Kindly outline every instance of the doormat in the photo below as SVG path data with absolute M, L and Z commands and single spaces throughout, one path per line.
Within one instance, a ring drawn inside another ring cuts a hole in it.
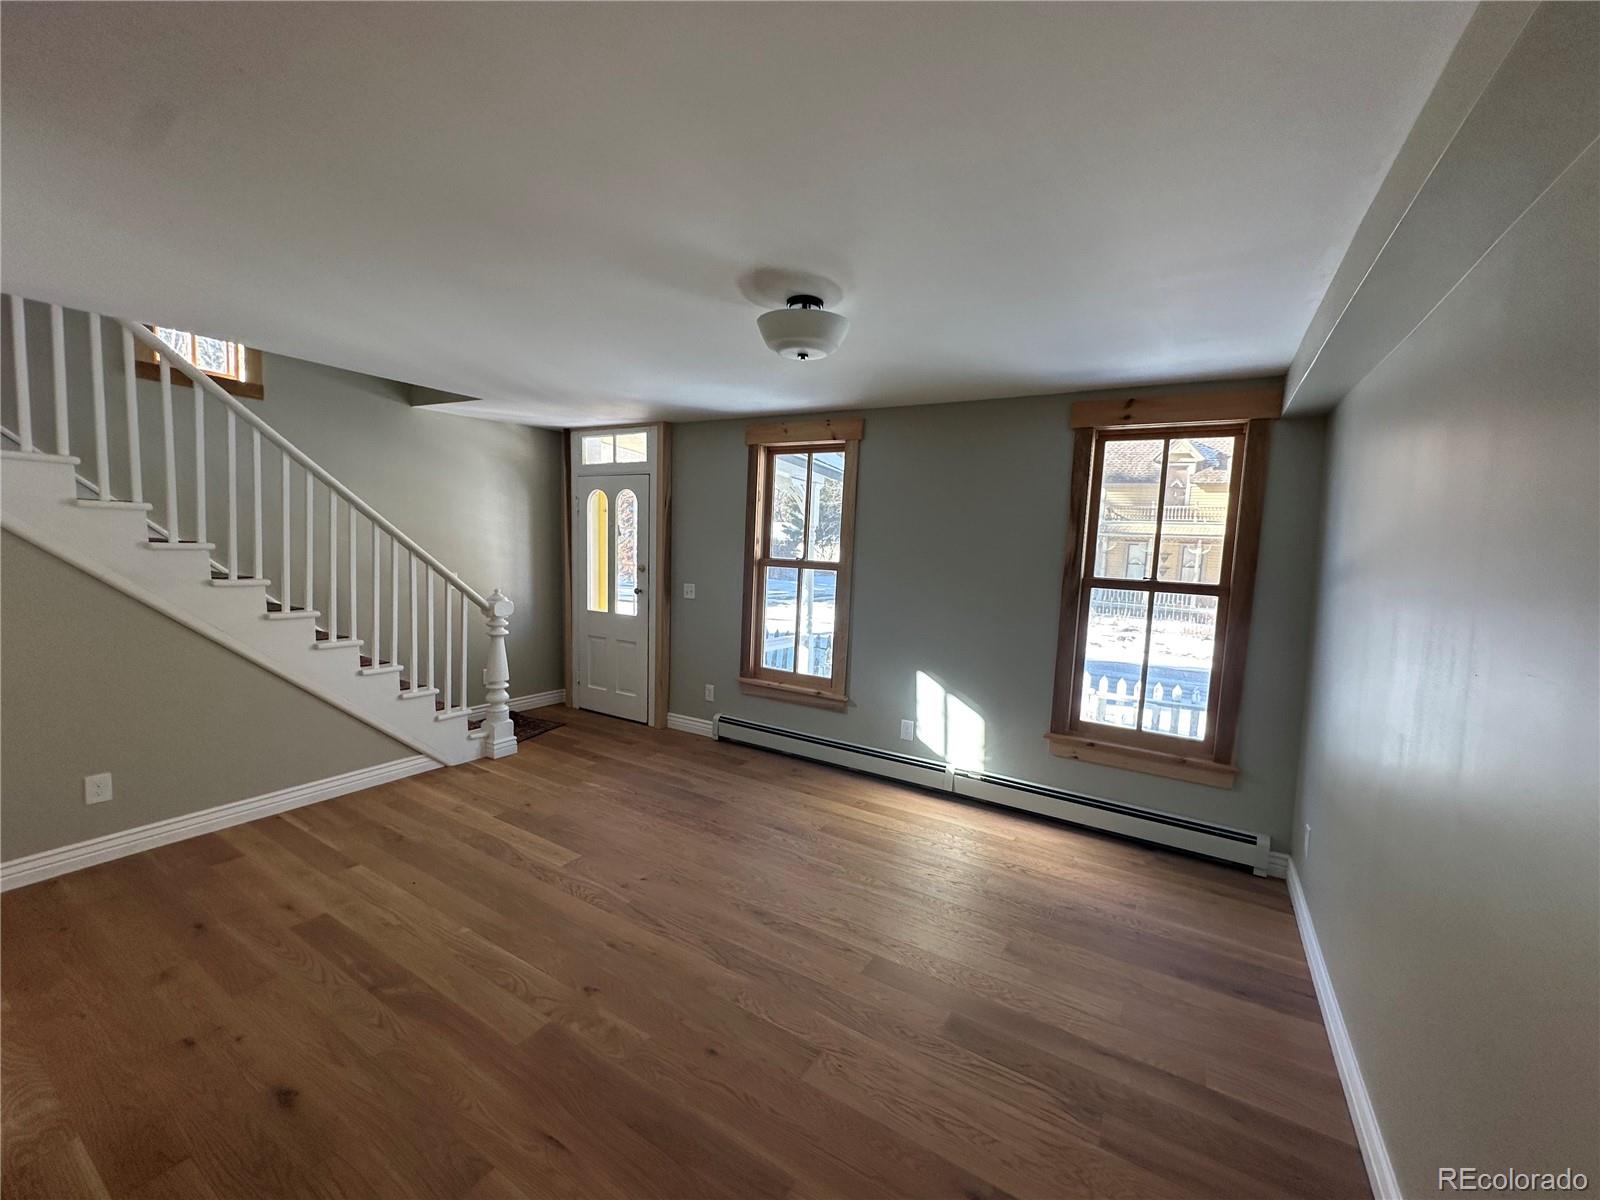
M 532 716 L 523 712 L 511 711 L 510 716 L 514 730 L 515 740 L 519 743 L 530 740 L 552 730 L 562 727 L 561 722 Z M 469 722 L 469 728 L 474 729 L 481 727 L 482 719 Z
M 511 716 L 516 738 L 519 743 L 534 738 L 552 730 L 562 727 L 561 722 L 538 717 L 525 713 L 513 711 Z

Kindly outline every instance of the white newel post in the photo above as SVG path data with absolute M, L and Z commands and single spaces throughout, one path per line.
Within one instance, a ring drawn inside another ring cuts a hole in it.
M 484 674 L 488 705 L 482 728 L 486 756 L 493 758 L 504 757 L 515 753 L 517 744 L 509 710 L 509 668 L 505 642 L 508 632 L 508 619 L 514 611 L 513 602 L 497 588 L 488 597 L 489 606 L 488 633 L 490 639 L 487 664 Z

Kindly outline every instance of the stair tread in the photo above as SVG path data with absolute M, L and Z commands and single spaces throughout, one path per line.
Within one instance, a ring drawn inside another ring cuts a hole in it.
M 279 612 L 284 611 L 283 603 L 276 601 L 269 601 L 267 604 L 267 611 L 272 612 Z M 307 610 L 304 606 L 295 605 L 290 607 L 288 611 L 298 613 L 316 610 Z
M 410 681 L 402 677 L 398 682 L 400 690 L 403 693 L 410 691 L 412 686 Z M 445 708 L 445 703 L 443 699 L 438 696 L 435 696 L 434 706 L 436 711 L 443 711 Z

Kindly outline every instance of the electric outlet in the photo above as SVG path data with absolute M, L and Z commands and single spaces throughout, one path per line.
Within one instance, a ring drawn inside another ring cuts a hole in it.
M 913 720 L 902 720 L 900 723 L 900 739 L 908 741 L 913 741 L 915 734 L 915 724 Z
M 111 800 L 113 795 L 112 778 L 111 773 L 102 773 L 84 777 L 84 797 L 86 805 L 93 805 L 107 802 Z
M 715 701 L 715 686 L 707 683 L 704 687 L 704 699 L 709 702 Z
M 696 596 L 696 584 L 685 582 L 682 588 L 683 598 L 688 599 L 694 599 Z

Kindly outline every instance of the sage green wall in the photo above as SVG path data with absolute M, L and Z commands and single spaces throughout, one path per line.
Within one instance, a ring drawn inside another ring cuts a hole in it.
M 1439 1166 L 1585 1171 L 1591 1191 L 1600 1179 L 1600 726 L 1597 616 L 1600 612 L 1600 149 L 1593 143 L 1336 409 L 1332 422 L 1326 533 L 1296 864 L 1339 1002 L 1405 1196 L 1435 1195 Z M 1547 6 L 1544 15 L 1591 22 L 1586 68 L 1592 72 L 1600 42 L 1593 6 Z M 1594 104 L 1568 116 L 1599 126 Z M 1549 69 L 1545 57 L 1527 64 L 1532 79 Z
M 1298 769 L 1321 486 L 1323 422 L 1280 421 L 1274 433 L 1238 751 L 1239 777 L 1228 791 L 1057 758 L 1046 748 L 1065 545 L 1070 456 L 1069 396 L 870 410 L 860 452 L 848 712 L 838 713 L 742 695 L 737 686 L 747 459 L 743 421 L 679 424 L 674 429 L 671 712 L 698 717 L 724 712 L 888 750 L 929 754 L 928 747 L 899 740 L 900 720 L 915 718 L 915 678 L 924 671 L 982 716 L 986 727 L 986 770 L 1264 832 L 1286 850 Z M 696 599 L 682 599 L 684 582 L 696 584 Z M 705 684 L 715 685 L 716 702 L 702 699 Z
M 8 532 L 0 542 L 0 856 L 5 861 L 362 768 L 415 756 L 412 750 Z M 106 771 L 113 773 L 113 800 L 90 807 L 83 802 L 83 776 Z
M 514 697 L 563 687 L 561 584 L 562 436 L 554 431 L 454 416 L 414 406 L 408 385 L 270 353 L 264 357 L 265 400 L 245 402 L 265 420 L 483 594 L 499 586 L 517 605 L 507 646 Z M 72 449 L 84 459 L 79 473 L 94 478 L 86 316 L 66 313 Z M 225 562 L 227 537 L 226 440 L 221 405 L 207 402 L 207 535 Z M 48 308 L 27 304 L 30 374 L 36 441 L 53 450 Z M 159 383 L 139 382 L 144 499 L 155 503 L 152 519 L 164 523 Z M 112 476 L 116 495 L 129 495 L 120 339 L 107 326 L 106 347 Z M 176 459 L 179 465 L 180 532 L 194 537 L 193 394 L 189 387 L 174 388 Z M 279 459 L 266 444 L 263 465 L 266 575 L 279 581 Z M 238 457 L 241 492 L 240 570 L 248 572 L 253 550 L 248 500 L 251 490 L 249 438 L 240 427 Z M 327 614 L 326 495 L 319 485 L 314 516 L 316 603 Z M 303 575 L 303 475 L 295 467 L 290 497 L 297 541 L 290 568 L 295 601 L 300 604 Z M 483 617 L 473 612 L 469 630 L 469 695 L 479 703 L 487 643 Z M 363 519 L 357 534 L 361 633 L 370 637 L 370 531 Z M 15 430 L 15 400 L 10 371 L 0 376 L 0 411 Z M 0 307 L 0 344 L 9 347 L 10 311 Z M 383 613 L 388 639 L 388 570 L 385 556 Z M 341 570 L 341 608 L 346 608 L 347 585 Z M 340 539 L 346 541 L 346 513 L 341 510 Z M 436 617 L 442 634 L 442 588 Z

